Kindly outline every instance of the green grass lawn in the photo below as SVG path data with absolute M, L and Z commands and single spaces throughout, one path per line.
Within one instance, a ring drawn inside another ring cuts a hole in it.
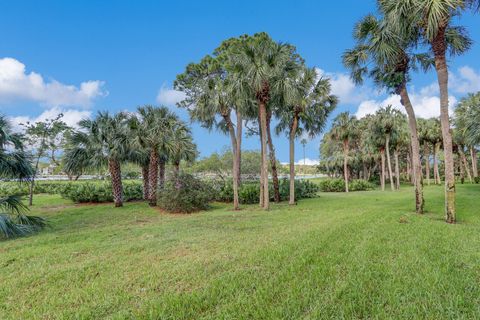
M 322 193 L 319 198 L 304 200 L 294 207 L 284 204 L 274 205 L 269 212 L 260 211 L 256 206 L 244 206 L 241 212 L 233 212 L 228 205 L 218 204 L 209 212 L 186 215 L 168 215 L 141 203 L 129 203 L 117 210 L 110 205 L 75 205 L 57 196 L 37 196 L 33 213 L 49 218 L 51 228 L 31 237 L 0 242 L 0 319 L 131 319 L 314 319 L 333 318 L 472 319 L 480 316 L 480 185 L 460 185 L 457 193 L 458 225 L 448 225 L 443 222 L 443 187 L 426 187 L 427 214 L 419 217 L 413 213 L 412 189 L 405 187 L 399 192 L 357 192 L 348 194 Z

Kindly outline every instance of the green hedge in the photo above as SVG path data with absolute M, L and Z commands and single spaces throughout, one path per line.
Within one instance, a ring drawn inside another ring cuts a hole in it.
M 26 182 L 19 183 L 17 182 L 0 182 L 0 196 L 15 195 L 19 195 L 21 196 L 29 194 L 30 183 Z M 36 181 L 35 184 L 34 193 L 37 194 L 43 193 L 54 194 L 59 194 L 60 192 L 70 181 Z
M 326 179 L 319 182 L 320 191 L 325 192 L 345 192 L 345 183 L 343 179 Z M 349 182 L 349 191 L 364 191 L 371 190 L 375 189 L 375 185 L 367 180 L 353 180 Z
M 44 193 L 53 194 L 59 194 L 63 197 L 71 200 L 75 202 L 109 202 L 113 201 L 112 189 L 110 181 L 95 181 L 39 181 L 35 183 L 34 194 Z M 124 196 L 124 201 L 140 200 L 143 199 L 143 186 L 141 181 L 128 180 L 123 182 Z M 2 182 L 0 185 L 0 196 L 12 195 L 12 194 L 24 196 L 29 194 L 29 183 L 24 183 Z
M 78 183 L 78 182 L 66 184 L 60 191 L 61 196 L 70 200 L 81 203 L 90 202 L 96 203 L 101 202 L 113 202 L 113 196 L 111 183 L 107 181 L 103 182 L 84 182 Z M 142 200 L 143 198 L 143 187 L 141 181 L 129 181 L 127 182 L 123 182 L 123 201 Z
M 251 180 L 247 182 L 242 182 L 239 189 L 239 201 L 243 204 L 249 204 L 258 203 L 259 199 L 260 185 L 258 181 L 252 182 Z M 316 197 L 319 190 L 318 185 L 308 180 L 295 180 L 295 196 L 296 200 Z M 232 180 L 224 182 L 218 182 L 212 186 L 215 191 L 214 193 L 216 201 L 227 202 L 233 202 L 233 191 Z M 288 200 L 290 187 L 288 179 L 281 179 L 279 182 L 279 188 L 281 200 Z M 273 184 L 269 182 L 269 194 L 272 201 L 274 196 L 273 188 Z

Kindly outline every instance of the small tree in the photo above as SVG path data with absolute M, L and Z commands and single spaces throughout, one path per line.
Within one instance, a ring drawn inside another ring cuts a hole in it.
M 29 197 L 29 205 L 33 205 L 33 196 L 35 184 L 35 177 L 38 173 L 40 160 L 48 156 L 54 164 L 59 165 L 59 162 L 56 157 L 56 153 L 60 147 L 64 144 L 64 135 L 70 128 L 61 119 L 64 115 L 60 113 L 55 118 L 47 119 L 33 123 L 27 122 L 22 124 L 25 128 L 25 133 L 29 147 L 30 146 L 34 163 L 34 174 L 33 174 L 30 182 Z

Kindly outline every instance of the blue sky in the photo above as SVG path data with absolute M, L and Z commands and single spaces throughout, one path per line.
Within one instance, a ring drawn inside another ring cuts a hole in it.
M 318 1 L 183 1 L 19 1 L 0 2 L 0 112 L 12 118 L 15 123 L 47 117 L 61 111 L 65 113 L 65 120 L 73 124 L 82 117 L 91 116 L 98 110 L 134 110 L 138 105 L 165 103 L 187 121 L 187 114 L 173 105 L 180 95 L 170 89 L 177 74 L 182 72 L 187 63 L 197 61 L 217 47 L 222 40 L 242 34 L 266 31 L 276 40 L 294 44 L 309 66 L 316 66 L 332 78 L 334 91 L 340 98 L 341 102 L 335 113 L 348 110 L 360 116 L 373 111 L 381 105 L 391 103 L 398 106 L 398 99 L 381 93 L 368 85 L 355 89 L 339 59 L 343 51 L 353 45 L 351 34 L 354 23 L 363 16 L 375 10 L 375 2 L 370 0 Z M 466 26 L 475 42 L 471 50 L 463 56 L 451 59 L 451 105 L 468 92 L 480 90 L 480 48 L 477 42 L 480 38 L 480 15 L 466 14 L 459 19 L 459 24 Z M 425 117 L 434 116 L 438 111 L 438 94 L 433 73 L 414 75 L 411 90 L 417 113 Z M 194 138 L 203 157 L 230 144 L 228 139 L 217 132 L 209 132 L 193 124 Z M 274 138 L 278 155 L 281 162 L 288 160 L 288 145 L 284 136 Z M 318 138 L 309 142 L 306 148 L 307 159 L 318 160 Z M 244 149 L 258 149 L 258 138 L 248 138 L 244 144 Z M 303 159 L 302 147 L 297 145 L 296 160 Z

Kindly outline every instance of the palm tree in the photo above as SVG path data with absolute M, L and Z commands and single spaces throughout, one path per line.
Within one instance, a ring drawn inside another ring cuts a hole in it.
M 370 151 L 375 154 L 380 155 L 380 180 L 381 190 L 385 192 L 386 166 L 385 152 L 386 150 L 386 136 L 385 131 L 382 125 L 379 125 L 380 122 L 379 117 L 377 114 L 372 115 L 370 114 L 363 118 L 361 123 L 364 127 L 361 133 L 362 147 Z M 366 131 L 365 128 L 369 128 Z
M 22 182 L 27 181 L 33 176 L 34 171 L 24 150 L 23 141 L 23 137 L 19 134 L 13 133 L 10 122 L 4 117 L 0 115 L 0 179 L 18 179 Z M 46 227 L 46 222 L 43 218 L 35 216 L 31 216 L 24 214 L 28 209 L 21 201 L 19 196 L 13 195 L 0 198 L 0 238 L 9 238 L 27 235 Z
M 156 107 L 149 105 L 137 108 L 137 116 L 130 118 L 130 126 L 135 135 L 135 142 L 143 148 L 149 153 L 148 183 L 149 183 L 148 189 L 149 193 L 148 199 L 151 206 L 155 206 L 157 202 L 158 179 L 159 173 L 160 156 L 160 151 L 168 150 L 172 145 L 173 129 L 178 123 L 178 117 L 174 114 L 166 107 Z
M 379 0 L 380 6 L 389 16 L 389 20 L 394 26 L 398 34 L 412 34 L 412 30 L 418 30 L 419 39 L 429 45 L 434 56 L 434 63 L 440 91 L 440 116 L 444 154 L 445 178 L 445 214 L 447 223 L 455 223 L 456 219 L 455 212 L 455 184 L 453 150 L 448 108 L 449 104 L 448 87 L 448 71 L 446 55 L 449 50 L 452 55 L 460 54 L 468 50 L 471 44 L 464 28 L 452 26 L 453 17 L 457 15 L 472 2 L 468 0 L 432 0 L 428 1 L 420 0 L 399 1 L 395 0 Z
M 169 156 L 174 166 L 174 171 L 175 175 L 178 175 L 180 168 L 180 162 L 183 161 L 192 162 L 197 158 L 198 154 L 197 148 L 193 140 L 190 129 L 183 123 L 179 122 L 173 129 L 173 134 L 171 140 L 172 147 L 170 151 Z
M 356 131 L 357 121 L 356 117 L 351 115 L 347 112 L 341 112 L 333 121 L 332 128 L 331 130 L 333 139 L 337 141 L 342 143 L 343 149 L 343 167 L 345 186 L 345 191 L 349 193 L 349 188 L 348 184 L 349 178 L 348 163 L 349 149 L 349 145 L 351 141 L 355 137 L 357 133 Z
M 294 186 L 295 176 L 295 162 L 294 153 L 295 139 L 303 134 L 313 137 L 322 132 L 326 123 L 328 117 L 337 105 L 337 97 L 330 94 L 331 90 L 331 86 L 328 79 L 322 78 L 316 80 L 317 74 L 314 68 L 305 68 L 299 75 L 297 83 L 294 103 L 279 109 L 278 115 L 279 122 L 276 128 L 277 134 L 283 131 L 287 131 L 289 139 L 289 147 L 290 185 L 289 204 L 295 204 Z M 306 140 L 303 138 L 301 143 L 305 146 Z M 305 158 L 305 149 L 304 151 L 304 160 Z
M 466 144 L 465 135 L 462 129 L 458 127 L 455 127 L 452 134 L 453 138 L 453 142 L 456 146 L 456 149 L 459 157 L 461 176 L 461 181 L 463 185 L 464 173 L 465 171 L 471 184 L 473 181 L 470 168 L 465 154 L 465 149 L 464 149 Z M 458 118 L 455 118 L 455 125 L 458 126 Z M 456 115 L 458 110 L 455 110 Z
M 304 167 L 306 164 L 306 151 L 305 153 L 306 144 L 308 143 L 307 139 L 303 138 L 302 138 L 300 142 L 302 145 L 303 149 L 303 153 Z
M 149 170 L 150 154 L 148 149 L 144 148 L 140 145 L 136 145 L 130 150 L 128 160 L 140 166 L 143 184 L 143 200 L 149 200 Z M 136 136 L 137 132 L 131 132 L 131 136 Z
M 346 51 L 343 57 L 343 64 L 351 70 L 351 77 L 356 83 L 361 84 L 367 75 L 373 79 L 377 86 L 387 89 L 401 97 L 401 104 L 405 109 L 408 116 L 412 154 L 413 177 L 415 188 L 415 207 L 417 213 L 423 213 L 424 206 L 422 172 L 420 157 L 420 148 L 417 130 L 417 123 L 414 110 L 406 87 L 409 80 L 410 69 L 415 68 L 418 63 L 426 70 L 431 63 L 430 55 L 412 52 L 415 47 L 415 32 L 398 34 L 392 31 L 389 17 L 382 15 L 379 19 L 372 15 L 368 15 L 357 24 L 354 31 L 354 36 L 357 42 L 354 48 Z
M 399 111 L 395 109 L 389 104 L 386 108 L 380 108 L 375 115 L 375 125 L 383 132 L 385 139 L 385 147 L 387 159 L 387 163 L 390 183 L 391 185 L 391 190 L 394 191 L 395 190 L 395 186 L 393 178 L 393 174 L 391 162 L 390 151 L 390 141 L 393 135 L 400 125 L 400 115 Z
M 402 114 L 398 114 L 399 118 L 398 124 L 395 133 L 393 141 L 394 147 L 395 172 L 396 180 L 396 190 L 400 189 L 400 168 L 399 157 L 401 152 L 405 154 L 407 159 L 406 163 L 407 167 L 407 175 L 409 172 L 408 167 L 409 165 L 411 150 L 410 138 L 408 125 L 406 117 Z
M 477 152 L 474 146 L 480 143 L 480 132 L 478 123 L 480 106 L 480 91 L 475 94 L 468 94 L 466 97 L 462 98 L 455 109 L 455 125 L 457 133 L 464 145 L 467 146 L 470 151 L 471 160 L 473 176 L 474 180 L 478 177 L 477 160 Z
M 232 177 L 233 183 L 234 205 L 235 210 L 239 210 L 239 199 L 238 194 L 241 172 L 241 151 L 242 129 L 243 121 L 242 110 L 245 104 L 237 96 L 236 91 L 231 89 L 231 74 L 228 63 L 228 57 L 231 51 L 231 47 L 241 40 L 235 38 L 224 41 L 216 51 L 213 57 L 208 55 L 197 64 L 192 63 L 187 66 L 185 72 L 179 75 L 174 83 L 174 88 L 185 93 L 186 98 L 177 105 L 184 108 L 189 111 L 191 119 L 200 123 L 204 127 L 210 130 L 214 127 L 224 133 L 230 135 L 233 160 Z M 235 114 L 235 125 L 231 114 Z
M 259 33 L 240 43 L 236 49 L 232 51 L 231 59 L 235 77 L 233 84 L 233 88 L 246 100 L 251 99 L 256 101 L 258 113 L 262 159 L 260 191 L 262 197 L 259 202 L 263 208 L 268 210 L 269 206 L 268 177 L 267 146 L 267 108 L 273 92 L 280 92 L 288 98 L 290 92 L 293 85 L 290 79 L 283 77 L 285 70 L 292 70 L 299 67 L 301 60 L 293 46 L 286 44 L 274 42 L 266 33 Z
M 127 114 L 122 112 L 116 114 L 112 116 L 107 112 L 99 112 L 94 120 L 84 119 L 78 123 L 79 129 L 70 136 L 70 146 L 65 152 L 65 161 L 66 171 L 75 171 L 81 168 L 87 168 L 91 167 L 96 168 L 108 167 L 111 179 L 115 207 L 121 207 L 123 204 L 123 188 L 121 174 L 121 163 L 128 160 L 130 150 L 129 135 L 127 122 L 128 118 Z

